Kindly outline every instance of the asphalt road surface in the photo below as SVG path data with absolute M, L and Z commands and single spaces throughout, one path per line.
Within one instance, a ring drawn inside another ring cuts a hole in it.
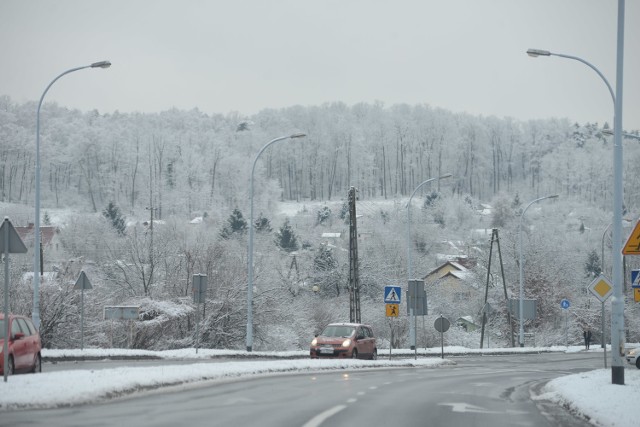
M 453 358 L 458 365 L 433 368 L 378 369 L 365 371 L 345 371 L 316 374 L 275 375 L 243 380 L 209 382 L 201 385 L 158 390 L 128 396 L 100 404 L 45 410 L 8 411 L 0 414 L 0 425 L 13 426 L 172 426 L 258 426 L 262 427 L 415 426 L 586 426 L 588 422 L 575 417 L 556 405 L 531 399 L 546 381 L 559 376 L 603 367 L 602 355 L 595 353 L 552 354 L 534 355 L 478 356 Z

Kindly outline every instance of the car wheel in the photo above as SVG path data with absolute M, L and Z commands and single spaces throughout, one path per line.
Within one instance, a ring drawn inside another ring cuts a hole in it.
M 353 359 L 357 359 L 358 357 L 358 353 L 357 349 L 354 348 L 352 351 L 352 357 Z
M 371 357 L 371 360 L 377 360 L 377 349 L 374 349 Z
M 35 358 L 34 364 L 33 368 L 31 372 L 34 373 L 41 373 L 42 371 L 41 355 L 38 353 Z
M 640 369 L 640 356 L 636 358 L 636 366 L 639 370 Z
M 7 375 L 14 375 L 15 371 L 15 368 L 13 356 L 9 356 L 8 361 L 8 366 Z

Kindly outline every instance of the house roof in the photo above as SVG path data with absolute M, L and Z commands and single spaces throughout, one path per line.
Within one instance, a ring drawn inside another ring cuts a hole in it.
M 341 237 L 341 233 L 323 232 L 322 234 L 322 238 L 339 238 Z
M 50 245 L 52 241 L 59 229 L 53 226 L 40 226 L 40 237 L 42 245 L 45 246 Z M 35 227 L 33 223 L 29 223 L 28 227 L 20 226 L 16 226 L 15 229 L 20 237 L 24 242 L 31 242 L 35 239 L 33 238 Z
M 456 262 L 452 261 L 447 261 L 425 275 L 425 277 L 428 277 L 432 275 L 445 267 L 445 266 L 450 265 L 454 267 L 457 270 L 461 272 L 466 272 L 467 268 Z

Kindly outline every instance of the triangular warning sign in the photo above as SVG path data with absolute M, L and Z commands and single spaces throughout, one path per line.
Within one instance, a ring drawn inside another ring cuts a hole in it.
M 0 227 L 0 253 L 8 252 L 9 253 L 26 253 L 27 249 L 14 227 L 9 219 L 5 217 L 5 218 Z M 5 248 L 5 238 L 8 242 L 8 246 Z
M 627 255 L 640 255 L 640 221 L 638 221 L 632 232 L 624 245 L 622 250 L 622 254 Z

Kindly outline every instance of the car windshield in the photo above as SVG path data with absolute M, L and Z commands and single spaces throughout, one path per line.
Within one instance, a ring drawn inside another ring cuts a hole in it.
M 354 333 L 355 329 L 354 327 L 339 325 L 328 325 L 323 331 L 321 335 L 329 337 L 350 337 Z

